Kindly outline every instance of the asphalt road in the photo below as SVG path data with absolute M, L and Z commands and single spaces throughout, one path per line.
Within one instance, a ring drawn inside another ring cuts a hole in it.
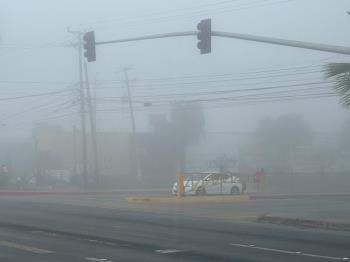
M 236 220 L 221 220 L 211 216 L 207 216 L 205 210 L 212 209 L 218 211 L 229 208 L 230 204 L 187 206 L 178 205 L 164 209 L 161 213 L 157 207 L 132 208 L 127 206 L 117 205 L 113 208 L 107 205 L 108 201 L 98 197 L 89 199 L 49 197 L 34 198 L 14 197 L 0 198 L 0 261 L 189 261 L 333 261 L 350 259 L 350 233 L 305 229 L 253 223 Z M 253 206 L 276 205 L 276 200 L 269 202 L 251 202 Z M 198 220 L 198 216 L 184 215 L 190 208 L 204 216 Z M 244 210 L 245 203 L 232 203 L 231 207 L 239 213 L 239 206 Z M 285 200 L 277 205 L 290 205 L 291 201 Z

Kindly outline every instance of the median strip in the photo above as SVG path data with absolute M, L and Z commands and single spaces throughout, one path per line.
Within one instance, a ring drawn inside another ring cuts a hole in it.
M 241 201 L 245 201 L 249 200 L 249 196 L 245 195 L 222 195 L 218 196 L 196 196 L 174 197 L 128 197 L 126 198 L 127 202 L 132 203 L 146 203 L 153 204 L 151 203 L 160 204 L 167 204 L 190 203 L 199 203 L 220 202 Z

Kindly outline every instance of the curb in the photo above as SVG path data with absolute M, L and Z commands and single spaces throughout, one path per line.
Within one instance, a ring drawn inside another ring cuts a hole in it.
M 270 199 L 294 199 L 313 198 L 320 198 L 325 197 L 323 198 L 336 197 L 350 197 L 350 193 L 312 193 L 304 194 L 306 193 L 302 193 L 298 194 L 279 194 L 259 195 L 250 195 L 249 198 L 251 200 Z
M 291 226 L 295 226 L 309 228 L 314 228 L 331 230 L 342 231 L 350 231 L 350 224 L 348 223 L 331 222 L 327 221 L 317 220 L 306 219 L 281 217 L 275 216 L 263 215 L 263 216 L 258 217 L 257 222 L 265 223 L 282 225 Z
M 57 195 L 104 195 L 109 195 L 118 193 L 116 192 L 111 192 L 113 191 L 105 192 L 98 192 L 70 191 L 66 191 L 68 192 L 62 191 L 58 191 L 54 192 L 48 191 L 0 191 L 0 196 L 38 196 Z
M 142 192 L 146 193 L 151 192 L 167 192 L 170 190 L 161 188 L 161 189 L 157 188 L 155 189 L 119 189 L 111 191 L 112 190 L 106 191 L 77 191 L 79 190 L 73 191 L 47 191 L 49 190 L 43 191 L 45 190 L 41 191 L 40 190 L 36 191 L 33 190 L 13 191 L 0 190 L 0 196 L 36 196 L 57 195 L 62 195 L 73 196 L 78 195 L 76 196 L 83 195 L 111 195 L 120 193 L 120 194 L 124 193 L 135 192 L 137 193 Z
M 167 204 L 190 203 L 200 203 L 223 202 L 227 202 L 234 201 L 236 202 L 247 201 L 249 200 L 249 196 L 243 195 L 225 195 L 223 196 L 190 196 L 178 198 L 179 197 L 128 197 L 127 196 L 126 201 L 130 203 L 147 203 L 151 204 L 155 203 L 160 204 Z

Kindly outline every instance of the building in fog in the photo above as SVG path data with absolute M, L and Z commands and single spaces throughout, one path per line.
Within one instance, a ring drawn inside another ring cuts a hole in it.
M 29 180 L 33 175 L 34 166 L 33 161 L 33 152 L 32 141 L 30 138 L 26 139 L 20 138 L 4 138 L 0 140 L 0 166 L 4 166 L 7 171 L 6 178 L 2 177 L 0 184 L 0 186 L 8 185 L 10 183 L 14 183 L 20 179 L 24 179 Z
M 268 156 L 266 150 L 257 144 L 254 133 L 250 132 L 213 132 L 211 133 L 206 133 L 204 138 L 197 144 L 189 147 L 187 159 L 187 166 L 189 169 L 202 170 L 215 168 L 219 168 L 220 164 L 220 158 L 226 158 L 232 161 L 231 166 L 236 161 L 236 167 L 239 172 L 245 174 L 254 174 L 257 168 L 263 167 L 273 173 L 317 173 L 344 172 L 350 170 L 350 165 L 347 159 L 349 152 L 341 152 L 338 146 L 337 134 L 331 133 L 314 133 L 312 143 L 307 146 L 300 146 L 290 149 L 288 153 L 283 155 L 277 154 Z
M 61 170 L 70 174 L 72 180 L 81 179 L 82 171 L 82 143 L 81 132 L 77 130 L 67 130 L 59 126 L 41 125 L 33 129 L 33 134 L 36 172 L 38 176 L 43 176 L 53 170 Z M 130 176 L 130 137 L 129 133 L 113 132 L 98 132 L 97 136 L 98 152 L 99 172 L 105 181 L 112 181 L 124 180 Z M 91 136 L 87 134 L 87 167 L 89 179 L 94 179 L 94 172 Z

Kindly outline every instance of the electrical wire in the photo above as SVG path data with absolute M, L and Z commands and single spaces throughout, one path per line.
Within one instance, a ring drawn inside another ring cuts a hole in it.
M 48 96 L 59 94 L 67 92 L 71 92 L 73 90 L 69 89 L 63 89 L 65 90 L 61 90 L 50 92 L 40 93 L 28 95 L 17 96 L 9 97 L 0 97 L 0 101 L 4 101 L 17 100 L 21 99 L 37 97 Z
M 113 19 L 114 18 L 106 19 L 101 19 L 93 21 L 93 22 L 77 24 L 73 25 L 74 26 L 83 26 L 90 25 L 88 26 L 94 25 L 116 23 L 123 24 L 133 22 L 146 22 L 148 18 L 149 19 L 160 19 L 167 18 L 171 17 L 171 14 L 179 15 L 179 14 L 175 14 L 179 12 L 180 12 L 180 15 L 183 15 L 182 12 L 187 11 L 191 11 L 194 9 L 201 9 L 207 7 L 214 6 L 218 6 L 224 4 L 239 2 L 241 0 L 227 0 L 223 1 L 217 1 L 214 3 L 210 3 L 192 6 L 191 7 L 179 8 L 175 9 L 156 12 L 151 13 L 143 15 L 140 15 L 132 17 L 128 17 Z
M 70 102 L 74 101 L 70 99 L 62 103 L 62 102 L 57 105 L 53 103 L 58 101 L 56 96 L 54 99 L 47 101 L 44 103 L 27 108 L 18 112 L 1 117 L 0 120 L 2 122 L 9 119 L 13 120 L 15 118 L 19 116 L 26 115 L 28 115 L 28 113 L 32 113 L 34 110 L 34 112 L 38 110 L 44 110 L 46 111 L 50 109 L 54 106 L 54 107 L 64 105 L 69 102 Z
M 134 95 L 133 98 L 146 98 L 151 99 L 155 97 L 168 97 L 172 98 L 177 97 L 183 97 L 207 95 L 230 94 L 228 93 L 246 92 L 257 91 L 268 90 L 279 89 L 304 86 L 315 85 L 326 84 L 331 83 L 331 81 L 325 82 L 327 81 L 320 81 L 316 82 L 310 82 L 294 84 L 285 85 L 281 85 L 264 87 L 251 88 L 239 89 L 226 90 L 214 91 L 205 92 L 183 93 L 173 93 L 169 94 L 153 95 L 146 95 L 140 96 Z M 111 97 L 101 97 L 104 98 L 114 99 L 113 98 L 119 99 L 123 99 L 123 97 L 113 97 L 109 96 Z
M 173 103 L 187 103 L 200 102 L 203 107 L 208 109 L 209 108 L 217 108 L 234 106 L 244 104 L 255 104 L 271 102 L 293 101 L 298 100 L 312 99 L 325 98 L 329 98 L 337 95 L 333 92 L 318 92 L 316 93 L 287 95 L 277 96 L 253 97 L 253 96 L 242 98 L 244 97 L 229 97 L 217 99 L 207 99 L 192 101 L 182 101 L 180 100 L 176 101 L 172 101 L 171 103 L 159 105 L 154 105 L 154 107 L 165 107 L 163 106 L 169 107 Z M 122 109 L 99 109 L 98 112 L 117 112 L 121 110 Z M 143 111 L 147 110 L 147 107 L 134 107 L 135 111 Z
M 205 15 L 222 14 L 222 13 L 238 11 L 259 7 L 264 7 L 266 6 L 279 4 L 289 2 L 294 0 L 286 0 L 271 2 L 267 2 L 270 0 L 257 0 L 255 1 L 251 1 L 247 6 L 247 3 L 243 3 L 242 5 L 238 5 L 233 8 L 224 7 L 214 8 L 206 10 L 199 10 L 195 12 L 191 12 L 187 14 L 181 14 L 165 15 L 158 17 L 153 18 L 149 18 L 133 21 L 123 21 L 125 22 L 119 20 L 113 21 L 113 19 L 108 19 L 110 20 L 104 22 L 102 21 L 95 23 L 88 23 L 84 25 L 87 25 L 113 23 L 118 23 L 119 26 L 123 26 L 123 28 L 139 26 L 142 26 L 150 24 L 166 22 L 181 20 L 193 19 L 195 17 L 200 17 Z M 85 24 L 80 24 L 81 27 Z

